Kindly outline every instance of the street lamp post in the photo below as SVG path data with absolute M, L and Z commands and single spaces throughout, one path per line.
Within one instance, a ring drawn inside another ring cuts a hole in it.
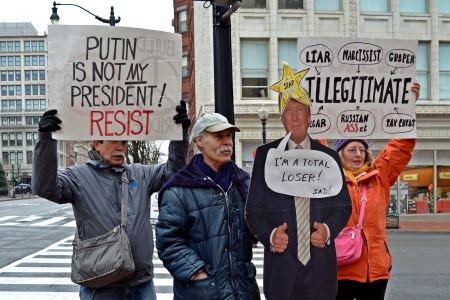
M 12 166 L 12 173 L 13 189 L 12 198 L 16 198 L 15 191 L 15 183 L 14 168 L 14 164 L 10 165 Z
M 264 108 L 262 108 L 258 110 L 258 115 L 262 123 L 262 143 L 265 144 L 266 142 L 266 122 L 268 118 L 269 114 L 269 113 L 268 109 Z
M 115 26 L 115 24 L 119 23 L 121 19 L 122 18 L 118 17 L 117 20 L 114 15 L 114 9 L 112 5 L 109 19 L 105 19 L 98 16 L 94 14 L 82 7 L 78 5 L 74 4 L 68 4 L 56 3 L 56 1 L 53 2 L 52 14 L 50 18 L 52 24 L 58 24 L 60 18 L 59 17 L 57 13 L 57 8 L 56 6 L 64 5 L 69 6 L 75 6 L 80 8 L 92 15 L 98 20 L 104 23 L 109 23 L 110 26 Z

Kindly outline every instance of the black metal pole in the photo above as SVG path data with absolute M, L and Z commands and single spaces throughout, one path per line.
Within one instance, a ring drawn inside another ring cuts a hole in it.
M 220 6 L 216 6 L 215 2 L 212 2 L 213 20 L 213 40 L 214 62 L 214 74 L 215 96 L 215 112 L 221 114 L 227 118 L 229 123 L 235 124 L 234 115 L 233 85 L 232 78 L 232 58 L 231 35 L 231 24 L 230 19 L 224 22 L 220 18 L 228 11 L 228 7 Z M 235 160 L 234 142 L 235 140 L 233 133 L 233 151 L 232 160 Z
M 16 198 L 15 191 L 15 183 L 14 168 L 14 164 L 12 164 L 12 175 L 13 187 L 13 191 L 12 198 Z
M 266 144 L 266 120 L 262 120 L 262 140 L 263 144 Z

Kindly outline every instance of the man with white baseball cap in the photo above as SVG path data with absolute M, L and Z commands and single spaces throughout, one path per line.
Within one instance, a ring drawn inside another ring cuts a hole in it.
M 200 153 L 193 156 L 191 161 L 170 180 L 159 193 L 160 205 L 159 219 L 156 228 L 156 245 L 159 257 L 174 279 L 173 291 L 175 299 L 196 299 L 201 294 L 203 299 L 260 299 L 260 294 L 256 280 L 256 269 L 252 262 L 252 244 L 251 235 L 244 217 L 244 211 L 248 190 L 249 174 L 238 167 L 231 159 L 233 148 L 232 133 L 241 129 L 229 123 L 225 117 L 217 113 L 205 115 L 198 120 L 193 128 L 191 141 Z

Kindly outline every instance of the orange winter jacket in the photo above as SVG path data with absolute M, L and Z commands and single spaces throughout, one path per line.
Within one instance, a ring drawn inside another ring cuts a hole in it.
M 362 184 L 367 184 L 367 192 L 366 197 L 368 200 L 366 206 L 363 224 L 363 244 L 361 257 L 356 263 L 349 265 L 338 267 L 338 280 L 351 280 L 361 282 L 371 282 L 382 279 L 390 279 L 389 273 L 392 267 L 392 262 L 387 245 L 386 226 L 386 214 L 390 200 L 390 188 L 396 181 L 401 172 L 411 159 L 412 154 L 416 141 L 415 139 L 392 139 L 379 154 L 374 163 L 374 167 L 365 174 L 358 178 L 358 186 L 348 179 L 346 179 L 347 185 L 352 201 L 352 214 L 346 226 L 348 227 L 357 225 L 361 205 L 362 189 Z

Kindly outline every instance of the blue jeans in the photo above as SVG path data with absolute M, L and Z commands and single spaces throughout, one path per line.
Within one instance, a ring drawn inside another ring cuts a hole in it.
M 153 280 L 143 284 L 131 287 L 109 287 L 94 289 L 96 288 L 89 288 L 81 286 L 79 295 L 81 300 L 146 300 L 156 300 L 156 294 Z

